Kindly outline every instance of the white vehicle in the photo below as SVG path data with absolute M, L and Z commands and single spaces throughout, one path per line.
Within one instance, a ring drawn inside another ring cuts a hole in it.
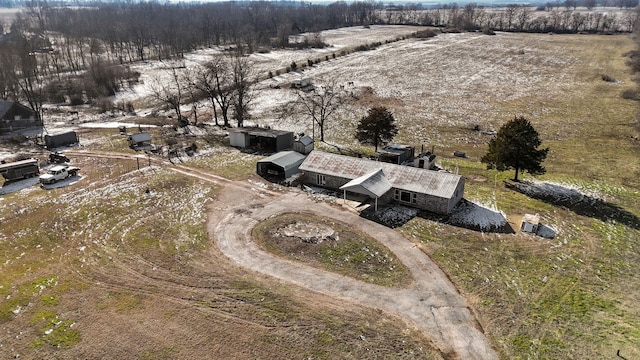
M 46 174 L 40 175 L 39 178 L 40 183 L 45 184 L 52 184 L 56 182 L 67 178 L 68 177 L 77 175 L 79 168 L 77 167 L 67 166 L 62 165 L 58 166 L 55 166 L 48 170 Z

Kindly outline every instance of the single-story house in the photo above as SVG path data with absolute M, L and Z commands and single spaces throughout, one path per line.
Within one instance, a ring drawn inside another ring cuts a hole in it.
M 459 175 L 413 167 L 387 163 L 360 158 L 351 157 L 314 150 L 307 157 L 299 168 L 302 173 L 301 181 L 307 184 L 335 190 L 349 191 L 367 195 L 382 202 L 393 202 L 441 214 L 449 214 L 462 198 L 464 193 L 464 178 Z
M 129 135 L 128 139 L 129 147 L 135 150 L 144 150 L 152 148 L 151 137 L 150 133 L 142 132 Z
M 282 151 L 257 162 L 257 174 L 278 181 L 283 181 L 291 177 L 299 172 L 299 167 L 307 156 L 294 151 Z
M 260 151 L 273 153 L 293 149 L 293 144 L 294 136 L 293 132 L 287 131 L 255 127 L 242 127 L 240 128 L 233 128 L 229 129 L 229 137 L 231 146 L 242 148 L 253 148 Z
M 390 144 L 377 151 L 376 155 L 379 161 L 396 164 L 403 164 L 404 162 L 412 160 L 415 152 L 415 148 L 410 146 L 397 144 Z
M 314 141 L 310 136 L 306 135 L 305 135 L 303 136 L 302 136 L 294 142 L 293 146 L 293 150 L 302 154 L 308 155 L 314 148 Z
M 0 100 L 0 134 L 8 133 L 14 131 L 37 127 L 41 127 L 43 124 L 37 113 L 31 109 L 18 103 L 5 100 Z

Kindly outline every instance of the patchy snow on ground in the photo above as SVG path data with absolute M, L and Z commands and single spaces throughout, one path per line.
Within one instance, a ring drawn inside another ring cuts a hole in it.
M 396 227 L 401 226 L 406 223 L 410 220 L 414 218 L 418 213 L 418 209 L 406 207 L 406 206 L 397 205 L 393 206 L 386 207 L 375 213 L 376 218 L 382 223 L 392 228 Z
M 605 201 L 606 197 L 598 188 L 594 187 L 587 188 L 585 185 L 566 183 L 559 183 L 547 181 L 522 181 L 515 185 L 518 190 L 531 197 L 536 198 L 551 198 L 558 202 L 573 204 L 583 203 L 592 204 L 599 200 Z
M 8 194 L 24 190 L 28 190 L 39 182 L 38 176 L 33 178 L 31 178 L 10 182 L 5 182 L 0 189 L 0 195 Z
M 449 222 L 456 224 L 478 228 L 483 231 L 495 230 L 507 225 L 506 214 L 498 209 L 495 203 L 477 203 L 467 200 L 463 200 L 454 210 L 454 211 L 449 218 Z

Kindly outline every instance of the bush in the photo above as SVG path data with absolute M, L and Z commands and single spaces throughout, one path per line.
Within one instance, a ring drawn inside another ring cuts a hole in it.
M 296 71 L 298 66 L 297 65 L 295 61 L 293 61 L 290 66 L 291 70 L 292 71 Z
M 617 82 L 617 80 L 609 75 L 603 74 L 602 76 L 601 74 L 601 79 L 606 82 Z
M 437 34 L 434 30 L 430 29 L 426 29 L 426 30 L 419 31 L 414 34 L 415 37 L 418 38 L 429 38 L 437 36 Z
M 623 98 L 629 100 L 640 100 L 639 93 L 638 89 L 626 89 L 628 90 L 624 90 L 621 95 L 622 97 Z
M 72 94 L 74 95 L 70 95 L 69 100 L 70 98 L 70 105 L 75 106 L 79 105 L 83 105 L 84 103 L 83 98 L 82 100 L 82 95 L 78 94 Z
M 269 71 L 268 73 L 268 77 L 271 78 L 273 77 L 273 75 L 272 71 Z
M 98 108 L 100 113 L 104 113 L 113 109 L 114 107 L 113 101 L 105 97 L 101 97 L 94 100 L 93 105 L 97 108 Z

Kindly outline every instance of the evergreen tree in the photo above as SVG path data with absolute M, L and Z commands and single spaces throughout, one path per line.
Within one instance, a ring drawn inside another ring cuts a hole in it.
M 533 175 L 544 174 L 546 170 L 541 165 L 547 155 L 549 148 L 537 149 L 542 144 L 538 133 L 527 119 L 523 117 L 516 117 L 501 127 L 494 138 L 489 143 L 489 150 L 481 159 L 482 162 L 487 164 L 488 169 L 496 168 L 500 171 L 515 169 L 515 174 L 514 181 L 518 181 L 518 173 L 525 171 Z
M 356 139 L 361 143 L 374 145 L 376 152 L 379 144 L 385 144 L 391 141 L 398 132 L 393 115 L 384 107 L 375 107 L 368 110 L 368 115 L 362 118 L 359 123 L 356 132 Z

